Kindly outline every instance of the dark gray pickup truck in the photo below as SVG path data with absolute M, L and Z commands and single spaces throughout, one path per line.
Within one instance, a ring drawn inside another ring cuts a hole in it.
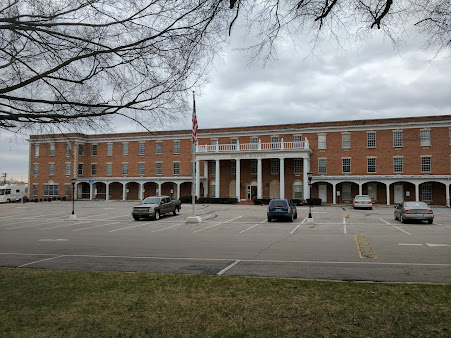
M 161 217 L 159 216 L 169 213 L 173 212 L 173 215 L 178 215 L 181 208 L 181 200 L 172 200 L 167 196 L 155 196 L 153 197 L 148 197 L 143 200 L 141 204 L 133 207 L 132 215 L 135 220 L 139 220 L 141 218 L 149 218 L 157 220 Z

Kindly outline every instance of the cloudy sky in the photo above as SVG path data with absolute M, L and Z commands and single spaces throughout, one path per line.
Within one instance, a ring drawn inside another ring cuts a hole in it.
M 423 42 L 413 31 L 406 41 L 396 49 L 376 32 L 373 36 L 363 43 L 343 48 L 326 43 L 312 55 L 301 48 L 293 48 L 293 44 L 280 44 L 277 59 L 268 61 L 265 65 L 258 61 L 249 64 L 247 54 L 235 49 L 242 46 L 240 36 L 236 34 L 230 45 L 216 60 L 209 75 L 209 82 L 196 93 L 196 105 L 199 128 L 211 128 L 327 121 L 451 114 L 451 70 L 449 52 L 437 56 L 420 48 Z M 23 137 L 13 137 L 1 130 L 0 135 L 0 173 L 6 172 L 8 176 L 26 180 L 28 175 L 28 144 Z M 186 112 L 186 117 L 175 123 L 168 125 L 166 129 L 191 129 L 190 112 Z M 136 126 L 117 121 L 115 131 L 128 132 L 139 131 Z

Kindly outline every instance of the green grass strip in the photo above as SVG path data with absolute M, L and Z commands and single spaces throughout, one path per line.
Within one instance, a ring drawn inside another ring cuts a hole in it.
M 450 336 L 450 320 L 451 316 L 450 285 L 361 283 L 198 275 L 37 270 L 0 268 L 0 337 L 80 337 L 103 336 L 119 337 L 162 336 L 184 337 L 189 336 L 253 337 L 296 336 L 350 336 L 354 337 L 383 336 Z

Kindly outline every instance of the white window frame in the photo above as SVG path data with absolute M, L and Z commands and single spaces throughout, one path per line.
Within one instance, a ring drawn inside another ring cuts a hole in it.
M 420 142 L 422 147 L 427 147 L 431 146 L 431 130 L 429 129 L 424 129 L 420 130 Z
M 376 148 L 376 132 L 374 131 L 368 131 L 367 134 L 367 148 Z M 372 138 L 374 135 L 374 139 Z
M 251 160 L 250 163 L 250 174 L 252 175 L 256 175 L 258 170 L 258 160 Z
M 91 176 L 97 176 L 97 163 L 91 163 Z
M 55 143 L 50 143 L 49 146 L 49 156 L 55 156 Z
M 162 141 L 157 141 L 156 144 L 156 153 L 157 155 L 161 155 L 162 153 L 163 148 L 162 145 Z
M 36 183 L 34 183 L 32 189 L 32 195 L 34 196 L 38 196 L 38 184 Z
M 112 170 L 113 172 L 112 164 L 111 162 L 107 162 L 106 165 L 106 176 L 112 176 Z
M 66 144 L 66 151 L 65 153 L 66 157 L 70 157 L 71 155 L 71 144 L 72 143 L 68 142 Z
M 33 166 L 33 175 L 34 177 L 38 177 L 39 173 L 39 165 L 38 163 L 34 163 Z
M 393 133 L 393 147 L 398 148 L 404 147 L 403 146 L 403 131 L 401 130 L 394 130 Z
M 145 154 L 145 142 L 139 142 L 139 146 L 138 144 L 139 149 L 138 150 L 139 156 L 144 156 Z
M 46 184 L 44 184 L 44 196 L 58 196 L 58 191 L 59 189 L 58 184 L 52 183 L 54 182 L 50 182 Z M 48 188 L 52 187 L 51 188 L 51 189 Z
M 256 150 L 258 149 L 258 145 L 259 141 L 258 137 L 250 137 L 250 144 L 251 150 Z
M 343 133 L 342 134 L 342 149 L 350 149 L 351 147 L 351 133 L 347 132 Z
M 78 174 L 79 176 L 83 176 L 83 163 L 78 163 Z
M 173 143 L 173 154 L 177 154 L 176 155 L 180 154 L 180 141 L 178 140 L 174 140 Z
M 71 184 L 69 183 L 65 183 L 65 191 L 64 196 L 70 196 L 71 194 Z
M 318 173 L 321 174 L 326 174 L 327 172 L 327 158 L 318 158 Z M 323 169 L 325 170 L 322 170 Z
M 180 162 L 178 161 L 174 161 L 173 164 L 173 175 L 175 176 L 179 176 L 180 174 Z
M 294 148 L 301 148 L 302 146 L 302 135 L 295 135 L 293 136 L 294 144 Z
M 128 142 L 124 142 L 122 143 L 123 147 L 122 155 L 124 156 L 128 156 L 129 150 L 129 146 Z
M 238 140 L 238 138 L 232 138 L 231 141 L 231 150 L 237 150 Z
M 145 162 L 139 162 L 138 165 L 139 176 L 144 176 L 145 174 Z
M 351 158 L 349 157 L 344 157 L 346 158 L 342 158 L 342 172 L 343 174 L 347 174 L 351 173 Z M 349 165 L 349 171 L 345 171 L 345 166 L 348 167 Z M 349 161 L 349 164 L 345 164 L 345 162 Z
M 82 143 L 78 144 L 78 154 L 79 156 L 83 156 L 84 152 L 84 145 L 85 144 Z
M 155 162 L 156 168 L 156 175 L 161 176 L 162 174 L 162 162 Z
M 298 175 L 302 174 L 303 160 L 301 159 L 294 159 L 294 174 L 296 175 Z
M 236 175 L 236 162 L 235 160 L 231 160 L 231 175 Z
M 327 134 L 318 134 L 318 150 L 326 150 L 327 148 Z
M 122 176 L 128 176 L 128 162 L 122 162 Z
M 302 199 L 303 195 L 302 194 L 303 187 L 302 182 L 298 181 L 295 181 L 293 184 L 293 198 L 296 199 Z M 300 191 L 296 191 L 297 187 L 299 189 L 300 187 Z M 299 193 L 299 194 L 297 197 L 296 194 Z
M 39 144 L 35 144 L 34 147 L 34 157 L 39 157 L 39 150 L 40 146 Z
M 91 147 L 91 153 L 92 157 L 96 157 L 97 156 L 98 146 L 97 144 L 92 144 Z
M 275 175 L 276 174 L 280 174 L 280 160 L 278 159 L 272 159 L 271 162 L 271 174 Z
M 113 143 L 107 143 L 107 156 L 109 157 L 113 155 Z
M 216 162 L 214 161 L 210 161 L 210 175 L 215 176 L 216 172 Z M 192 173 L 192 170 L 191 171 Z
M 422 201 L 432 201 L 432 184 L 422 184 L 421 195 L 422 193 Z M 430 199 L 429 197 L 428 195 L 430 195 Z M 426 188 L 428 189 L 425 189 Z M 428 190 L 430 191 L 427 191 Z
M 403 173 L 403 157 L 401 156 L 394 156 L 393 159 L 393 172 L 396 173 Z M 395 164 L 396 160 L 400 160 L 400 163 L 396 163 Z
M 421 156 L 421 172 L 424 173 L 431 173 L 432 166 L 431 165 L 432 163 L 430 154 L 425 156 Z
M 211 151 L 216 151 L 218 146 L 218 139 L 211 139 L 210 143 L 211 145 Z
M 373 174 L 377 172 L 377 158 L 375 157 L 367 157 L 367 173 L 373 173 Z M 374 164 L 370 164 L 370 161 L 373 161 L 374 159 Z M 371 171 L 370 168 L 371 168 L 374 167 L 374 171 Z
M 49 176 L 54 176 L 55 174 L 55 164 L 54 162 L 50 162 L 49 165 Z
M 271 149 L 278 149 L 280 148 L 279 143 L 279 136 L 272 136 L 270 137 Z

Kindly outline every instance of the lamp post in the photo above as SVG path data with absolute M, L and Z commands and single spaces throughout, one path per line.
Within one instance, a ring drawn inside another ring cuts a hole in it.
M 73 178 L 71 179 L 73 191 L 72 192 L 72 213 L 69 219 L 71 220 L 75 220 L 77 219 L 74 211 L 74 204 L 75 192 L 75 188 L 76 178 Z
M 311 209 L 312 205 L 312 201 L 311 192 L 312 180 L 313 174 L 310 170 L 308 173 L 307 171 L 308 183 L 310 191 L 309 196 L 310 196 L 309 201 L 309 213 L 308 218 L 311 219 L 312 219 Z

